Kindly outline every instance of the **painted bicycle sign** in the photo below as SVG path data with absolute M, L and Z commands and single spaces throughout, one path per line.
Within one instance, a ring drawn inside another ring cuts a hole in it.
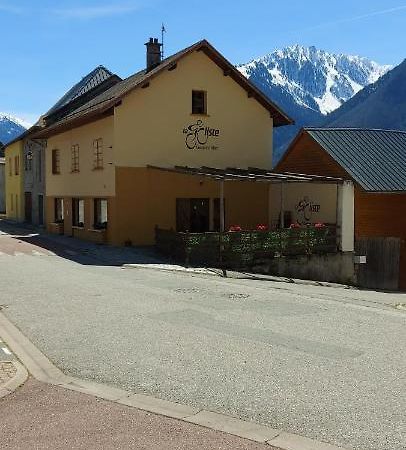
M 296 210 L 298 214 L 298 223 L 303 224 L 310 222 L 312 214 L 312 213 L 316 213 L 320 212 L 320 210 L 321 206 L 310 201 L 308 197 L 305 196 L 296 206 Z
M 198 120 L 194 123 L 189 125 L 183 129 L 183 133 L 185 136 L 185 143 L 188 149 L 193 150 L 217 150 L 218 146 L 209 143 L 214 139 L 220 137 L 220 130 L 206 126 L 204 124 L 202 120 Z

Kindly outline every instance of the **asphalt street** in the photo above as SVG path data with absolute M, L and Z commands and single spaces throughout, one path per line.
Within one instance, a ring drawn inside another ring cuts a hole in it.
M 28 238 L 22 241 L 3 234 L 0 238 L 1 304 L 4 312 L 56 365 L 69 375 L 98 381 L 134 391 L 251 420 L 332 444 L 359 450 L 404 450 L 406 446 L 406 313 L 402 305 L 406 304 L 406 294 L 370 292 L 350 289 L 172 273 L 146 269 L 126 269 L 100 262 L 100 249 L 93 263 L 91 251 L 86 253 L 86 264 L 77 259 L 59 256 L 48 247 L 47 253 L 33 248 Z M 19 250 L 12 253 L 13 244 Z

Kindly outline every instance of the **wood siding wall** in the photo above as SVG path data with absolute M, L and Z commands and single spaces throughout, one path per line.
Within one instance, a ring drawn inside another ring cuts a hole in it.
M 346 171 L 337 163 L 334 160 L 324 149 L 307 134 L 303 134 L 296 142 L 294 145 L 277 165 L 275 168 L 276 171 L 287 172 L 294 172 L 315 175 L 320 175 L 345 178 L 348 179 L 350 178 Z
M 355 197 L 354 201 L 355 215 L 355 239 L 370 237 L 399 237 L 402 241 L 401 247 L 399 280 L 400 288 L 406 290 L 406 193 L 397 194 L 385 193 L 367 193 L 355 183 Z M 294 172 L 310 174 L 340 177 L 350 179 L 350 175 L 318 144 L 308 134 L 304 133 L 297 140 L 280 162 L 274 169 L 278 171 Z

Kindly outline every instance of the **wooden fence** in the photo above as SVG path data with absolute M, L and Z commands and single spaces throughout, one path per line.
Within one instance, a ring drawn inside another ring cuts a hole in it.
M 365 288 L 388 290 L 397 290 L 406 286 L 398 286 L 402 280 L 401 267 L 400 263 L 401 259 L 401 249 L 402 239 L 395 237 L 371 237 L 367 238 L 360 238 L 355 241 L 355 250 L 357 255 L 366 256 L 366 263 L 358 265 L 357 271 L 358 285 Z
M 336 227 L 323 227 L 319 228 L 309 227 L 294 229 L 283 229 L 272 231 L 248 231 L 228 232 L 184 233 L 171 230 L 156 229 L 156 247 L 161 253 L 187 265 L 201 265 L 226 268 L 237 268 L 250 267 L 262 261 L 271 259 L 280 256 L 290 256 L 333 253 L 337 252 L 337 238 Z

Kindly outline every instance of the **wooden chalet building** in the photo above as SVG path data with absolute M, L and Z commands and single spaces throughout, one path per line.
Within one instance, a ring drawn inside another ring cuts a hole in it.
M 388 289 L 406 289 L 406 132 L 385 130 L 304 128 L 297 136 L 275 169 L 277 171 L 301 173 L 353 179 L 354 185 L 354 210 L 355 248 L 358 255 L 367 257 L 358 259 L 358 279 L 361 286 Z

